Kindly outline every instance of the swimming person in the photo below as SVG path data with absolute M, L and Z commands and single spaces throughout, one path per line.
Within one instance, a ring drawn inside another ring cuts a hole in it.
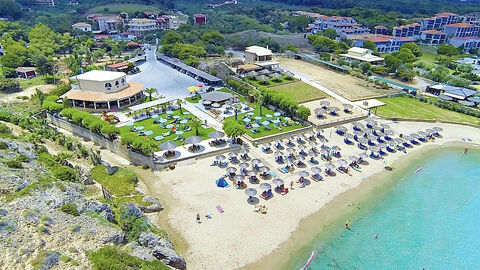
M 464 154 L 467 154 L 468 150 L 468 148 L 465 148 L 464 150 Z
M 378 239 L 378 234 L 377 232 L 374 238 L 377 239 Z

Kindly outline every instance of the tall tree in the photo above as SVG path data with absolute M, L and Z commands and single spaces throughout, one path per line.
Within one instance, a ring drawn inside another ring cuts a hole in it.
M 28 35 L 29 41 L 29 48 L 33 54 L 40 54 L 48 57 L 54 55 L 56 51 L 58 51 L 60 47 L 59 43 L 59 39 L 57 34 L 47 26 L 43 24 L 38 24 L 30 30 Z
M 149 94 L 149 101 L 152 101 L 152 94 L 158 91 L 157 90 L 156 88 L 147 88 L 146 87 L 145 92 Z

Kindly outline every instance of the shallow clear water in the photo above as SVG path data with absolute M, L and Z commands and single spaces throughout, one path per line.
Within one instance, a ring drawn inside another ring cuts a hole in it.
M 414 165 L 395 186 L 375 200 L 374 208 L 365 213 L 361 212 L 351 219 L 353 225 L 351 230 L 345 230 L 341 225 L 329 229 L 308 246 L 297 257 L 291 269 L 301 269 L 313 248 L 320 251 L 308 269 L 476 269 L 480 269 L 480 152 L 471 151 L 465 156 L 460 148 L 435 150 L 429 159 L 425 159 Z M 423 167 L 423 171 L 414 174 L 417 167 Z M 378 240 L 374 237 L 378 232 Z

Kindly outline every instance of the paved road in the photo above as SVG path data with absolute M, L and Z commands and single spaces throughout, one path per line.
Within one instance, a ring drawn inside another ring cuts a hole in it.
M 155 48 L 153 45 L 150 50 L 146 50 L 146 55 L 147 57 L 146 62 L 139 66 L 141 72 L 127 77 L 127 81 L 135 81 L 143 84 L 145 88 L 156 88 L 159 92 L 162 95 L 169 98 L 186 98 L 189 94 L 187 87 L 195 85 L 202 85 L 204 84 L 160 62 L 156 58 Z

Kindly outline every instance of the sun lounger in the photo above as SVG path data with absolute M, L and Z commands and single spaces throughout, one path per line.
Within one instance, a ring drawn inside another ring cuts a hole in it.
M 268 172 L 268 173 L 272 178 L 276 178 L 278 176 L 276 174 L 271 171 Z
M 316 160 L 312 160 L 311 159 L 307 160 L 308 163 L 312 165 L 317 165 L 319 162 Z
M 170 135 L 170 131 L 167 132 L 162 134 L 164 138 L 165 137 Z
M 323 177 L 321 175 L 315 174 L 311 176 L 311 179 L 314 181 L 319 182 L 317 181 L 322 181 L 323 179 Z
M 224 167 L 228 165 L 228 162 L 224 161 L 225 162 L 219 162 L 218 165 L 220 167 Z
M 287 174 L 285 173 L 289 173 L 289 171 L 286 167 L 282 167 L 277 169 L 282 173 Z
M 346 173 L 339 167 L 337 167 L 336 170 L 343 174 L 344 173 Z
M 222 207 L 220 206 L 222 205 L 217 205 L 216 208 L 219 212 L 219 213 L 223 213 L 224 211 Z
M 285 195 L 288 194 L 289 191 L 288 188 L 285 188 L 281 193 L 281 195 Z
M 176 135 L 178 136 L 173 139 L 175 141 L 179 140 L 180 136 Z

